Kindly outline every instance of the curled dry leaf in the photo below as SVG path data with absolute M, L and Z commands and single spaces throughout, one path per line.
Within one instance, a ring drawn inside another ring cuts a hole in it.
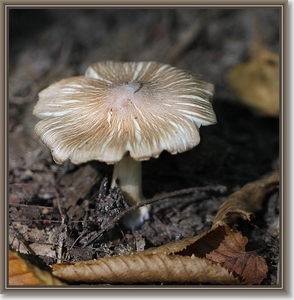
M 218 211 L 217 215 L 215 217 L 212 229 L 225 224 L 231 224 L 235 223 L 237 219 L 250 220 L 251 216 L 255 213 L 261 209 L 263 202 L 267 195 L 275 189 L 279 183 L 279 175 L 277 171 L 261 179 L 247 184 L 239 190 L 231 195 L 222 205 Z
M 118 256 L 110 258 L 105 258 L 95 261 L 95 260 L 66 265 L 62 264 L 53 266 L 53 273 L 57 276 L 71 282 L 104 283 L 123 283 L 127 284 L 134 283 L 178 282 L 202 283 L 229 284 L 235 284 L 240 283 L 233 275 L 219 265 L 214 265 L 203 259 L 198 258 L 194 256 L 188 257 L 177 255 L 168 255 L 165 253 L 150 254 L 134 253 L 136 254 Z
M 165 282 L 169 283 L 173 282 L 227 284 L 240 284 L 240 280 L 227 270 L 220 265 L 214 264 L 205 258 L 202 254 L 210 252 L 212 248 L 208 242 L 204 234 L 178 242 L 171 243 L 155 248 L 151 248 L 145 251 L 130 254 L 99 259 L 81 262 L 56 264 L 52 266 L 54 275 L 67 281 L 72 282 L 101 283 L 122 283 L 126 284 L 135 283 L 152 283 Z M 220 236 L 220 232 L 224 232 L 222 229 L 210 234 Z M 222 241 L 218 239 L 217 245 Z
M 267 264 L 264 258 L 260 256 L 254 251 L 246 252 L 245 247 L 248 242 L 247 237 L 242 236 L 241 232 L 230 230 L 228 226 L 225 226 L 226 234 L 225 238 L 221 243 L 218 248 L 206 255 L 206 258 L 216 263 L 220 264 L 227 269 L 232 272 L 233 271 L 237 274 L 241 276 L 244 280 L 246 284 L 260 284 L 262 280 L 266 278 L 268 270 Z
M 279 181 L 279 173 L 274 173 L 262 179 L 246 185 L 239 191 L 231 195 L 220 209 L 216 217 L 211 231 L 179 242 L 174 242 L 155 248 L 150 248 L 145 251 L 93 260 L 71 263 L 56 264 L 52 266 L 53 274 L 59 278 L 69 282 L 104 283 L 142 283 L 173 282 L 223 284 L 259 284 L 266 276 L 268 268 L 264 259 L 258 256 L 256 252 L 245 252 L 245 246 L 249 240 L 239 232 L 232 231 L 228 224 L 234 223 L 238 218 L 249 219 L 251 215 L 260 209 L 265 196 L 275 188 Z
M 236 93 L 240 100 L 258 114 L 277 117 L 279 116 L 279 109 L 280 89 L 279 84 L 280 80 L 279 69 L 279 56 L 263 47 L 260 42 L 256 42 L 253 46 L 251 54 L 248 60 L 237 65 L 231 70 L 228 76 L 228 84 Z
M 9 251 L 9 286 L 32 286 L 55 285 L 65 285 L 60 280 L 54 277 L 51 273 L 41 270 L 27 261 L 19 257 L 17 253 Z

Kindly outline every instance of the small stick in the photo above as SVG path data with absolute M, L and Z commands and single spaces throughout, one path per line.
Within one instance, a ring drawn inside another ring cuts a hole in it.
M 106 231 L 112 228 L 116 222 L 117 222 L 125 215 L 137 209 L 142 206 L 146 205 L 151 204 L 158 201 L 169 198 L 174 197 L 185 194 L 195 193 L 199 193 L 203 192 L 212 191 L 223 192 L 221 191 L 225 188 L 223 187 L 218 186 L 214 187 L 198 187 L 200 188 L 195 187 L 184 189 L 179 190 L 168 193 L 165 193 L 161 195 L 154 196 L 154 197 L 147 200 L 145 200 L 130 207 L 120 213 L 110 222 L 103 228 L 95 234 L 92 237 L 83 247 L 83 248 L 87 246 L 97 239 L 98 238 Z M 204 196 L 207 197 L 206 193 Z M 197 200 L 203 199 L 200 197 L 199 196 L 200 199 Z
M 176 43 L 171 50 L 171 51 L 166 60 L 168 64 L 174 64 L 181 54 L 185 52 L 186 50 L 192 43 L 197 37 L 201 31 L 210 19 L 210 18 L 212 14 L 210 11 L 207 13 L 203 13 L 199 18 L 195 20 L 187 31 L 183 33 L 182 37 Z
M 65 239 L 66 231 L 66 226 L 64 225 L 65 217 L 63 214 L 61 217 L 62 219 L 61 226 L 60 226 L 62 229 L 61 233 L 59 235 L 58 244 L 56 252 L 57 252 L 57 263 L 61 263 L 62 255 L 63 244 Z

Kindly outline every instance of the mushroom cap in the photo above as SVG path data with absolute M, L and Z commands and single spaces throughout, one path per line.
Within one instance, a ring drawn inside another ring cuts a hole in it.
M 200 143 L 199 126 L 216 123 L 216 117 L 211 104 L 214 89 L 213 85 L 201 80 L 199 75 L 164 64 L 156 62 L 124 62 L 106 61 L 95 63 L 88 67 L 85 76 L 70 77 L 53 84 L 39 93 L 39 99 L 34 108 L 33 114 L 42 119 L 35 127 L 36 134 L 51 151 L 54 161 L 60 163 L 68 159 L 75 163 L 81 163 L 92 160 L 97 160 L 109 163 L 115 163 L 121 160 L 124 156 L 129 155 L 136 160 L 146 160 L 152 157 L 157 157 L 164 149 L 173 154 L 188 150 Z

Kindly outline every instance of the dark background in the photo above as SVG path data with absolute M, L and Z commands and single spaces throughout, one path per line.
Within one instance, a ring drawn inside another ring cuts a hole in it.
M 26 224 L 30 220 L 29 226 L 42 229 L 45 220 L 51 220 L 50 231 L 61 224 L 58 209 L 48 215 L 43 213 L 34 218 L 22 205 L 32 208 L 41 207 L 56 207 L 56 194 L 74 204 L 76 211 L 69 211 L 69 206 L 64 206 L 65 214 L 78 220 L 83 216 L 85 200 L 92 202 L 103 178 L 111 175 L 112 167 L 95 161 L 75 167 L 69 162 L 62 165 L 55 165 L 48 151 L 35 136 L 33 129 L 38 120 L 31 114 L 39 91 L 61 78 L 83 74 L 90 63 L 102 60 L 118 60 L 129 61 L 152 60 L 168 63 L 203 75 L 204 80 L 213 83 L 216 88 L 213 105 L 219 122 L 215 125 L 200 128 L 201 144 L 188 152 L 176 155 L 163 152 L 160 157 L 143 163 L 143 191 L 146 198 L 162 193 L 190 187 L 222 185 L 227 191 L 221 195 L 215 195 L 199 205 L 189 198 L 181 197 L 153 205 L 150 220 L 134 233 L 144 237 L 147 246 L 156 246 L 175 239 L 189 237 L 209 229 L 217 209 L 227 196 L 247 183 L 258 179 L 279 167 L 279 118 L 257 116 L 241 103 L 227 83 L 227 76 L 230 69 L 241 61 L 247 59 L 249 51 L 254 41 L 254 13 L 252 9 L 189 9 L 9 9 L 9 182 L 10 224 Z M 280 45 L 280 17 L 278 9 L 263 8 L 258 10 L 258 27 L 264 43 L 269 50 L 279 53 Z M 174 55 L 184 37 L 198 20 L 200 24 L 182 51 Z M 275 208 L 272 217 L 258 226 L 265 232 L 278 213 L 278 195 L 271 203 Z M 253 237 L 253 246 L 258 247 L 268 243 L 261 231 Z M 275 284 L 276 269 L 270 261 L 272 267 L 265 284 Z M 85 175 L 95 177 L 90 185 L 84 184 L 82 189 L 78 184 Z M 105 239 L 106 246 L 111 253 L 114 242 Z M 277 257 L 278 253 L 270 252 L 267 257 Z M 79 230 L 72 227 L 72 233 L 78 235 Z M 120 242 L 125 245 L 130 241 L 126 239 Z M 102 250 L 95 257 L 105 255 Z M 263 215 L 268 211 L 266 206 Z

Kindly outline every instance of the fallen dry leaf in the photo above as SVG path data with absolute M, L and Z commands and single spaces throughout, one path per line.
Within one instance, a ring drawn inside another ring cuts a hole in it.
M 268 194 L 272 192 L 276 188 L 279 183 L 279 175 L 277 171 L 261 179 L 247 184 L 239 190 L 228 197 L 228 199 L 223 203 L 215 217 L 212 228 L 213 229 L 221 225 L 228 224 L 234 224 L 239 219 L 250 220 L 251 216 L 262 208 L 263 202 Z
M 240 284 L 240 281 L 238 280 L 224 268 L 219 265 L 214 265 L 203 259 L 198 258 L 194 256 L 188 257 L 177 255 L 168 255 L 165 253 L 152 254 L 134 253 L 134 254 L 118 256 L 113 257 L 70 264 L 61 264 L 53 266 L 53 274 L 67 281 L 74 282 L 99 283 L 122 283 L 126 284 L 135 283 L 179 282 L 198 283 L 231 284 Z
M 258 41 L 254 43 L 250 56 L 248 60 L 237 65 L 231 70 L 228 76 L 228 85 L 234 90 L 241 101 L 243 103 L 250 107 L 256 114 L 277 117 L 279 116 L 280 89 L 279 60 L 279 55 L 268 50 Z
M 214 264 L 203 257 L 202 252 L 209 252 L 214 248 L 207 242 L 202 243 L 201 238 L 203 237 L 206 242 L 205 233 L 196 237 L 186 239 L 180 242 L 174 242 L 155 248 L 150 248 L 145 251 L 135 253 L 80 262 L 56 264 L 52 266 L 54 275 L 66 281 L 73 282 L 100 283 L 122 283 L 126 284 L 135 283 L 169 283 L 174 282 L 224 284 L 241 284 L 240 280 L 227 270 L 220 265 Z M 225 230 L 219 229 L 212 233 L 209 233 L 213 236 L 216 234 L 219 238 Z M 220 245 L 221 239 L 217 238 L 218 242 L 213 244 Z M 199 254 L 197 251 L 199 244 Z
M 154 248 L 150 248 L 144 251 L 92 260 L 72 263 L 53 264 L 52 269 L 54 275 L 68 282 L 103 283 L 122 283 L 126 284 L 135 283 L 169 283 L 173 282 L 223 284 L 259 284 L 266 277 L 267 267 L 265 260 L 254 252 L 245 252 L 245 246 L 248 241 L 241 233 L 232 231 L 228 224 L 234 223 L 238 218 L 249 219 L 251 215 L 260 209 L 265 196 L 274 189 L 280 180 L 277 172 L 262 179 L 246 185 L 239 191 L 231 195 L 220 209 L 216 217 L 211 231 L 177 242 L 173 242 Z
M 24 259 L 20 258 L 18 254 L 9 250 L 9 286 L 31 286 L 54 285 L 65 285 L 60 280 L 54 277 L 51 273 L 41 270 Z
M 226 230 L 226 234 L 225 238 L 221 243 L 218 248 L 206 255 L 206 257 L 213 262 L 220 264 L 231 272 L 233 271 L 244 279 L 246 284 L 259 284 L 267 277 L 268 267 L 265 259 L 257 254 L 256 251 L 245 252 L 245 247 L 248 242 L 247 237 L 242 236 L 241 232 L 230 230 L 229 227 L 225 226 Z

